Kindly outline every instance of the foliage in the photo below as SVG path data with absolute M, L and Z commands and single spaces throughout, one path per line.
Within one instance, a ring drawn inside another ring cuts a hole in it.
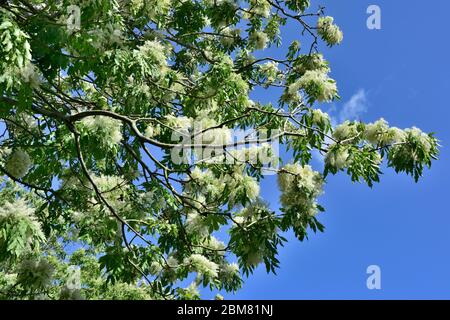
M 278 269 L 277 251 L 286 240 L 282 234 L 291 229 L 301 242 L 312 232 L 324 231 L 317 214 L 324 210 L 318 202 L 328 175 L 346 171 L 353 181 L 378 182 L 383 160 L 396 171 L 412 175 L 416 181 L 438 153 L 438 143 L 435 137 L 416 128 L 403 130 L 390 126 L 382 119 L 374 123 L 346 122 L 334 127 L 328 115 L 317 108 L 319 104 L 339 99 L 338 88 L 328 63 L 319 51 L 321 45 L 336 46 L 343 40 L 343 32 L 322 9 L 311 10 L 309 0 L 184 0 L 99 0 L 79 1 L 79 27 L 70 0 L 9 0 L 0 2 L 0 170 L 3 177 L 0 183 L 0 299 L 200 299 L 199 286 L 218 291 L 236 291 L 259 264 L 264 264 L 268 273 Z M 263 156 L 272 164 L 281 164 L 271 168 L 278 176 L 281 209 L 274 211 L 260 196 L 260 182 L 267 170 L 261 160 Z M 277 132 L 281 143 L 293 154 L 293 162 L 282 164 L 271 143 L 254 143 L 255 131 Z M 282 54 L 282 29 L 295 25 L 303 37 L 288 44 L 285 56 L 266 56 L 264 49 L 278 47 L 277 53 Z M 279 98 L 270 105 L 251 100 L 250 95 L 261 88 Z M 229 128 L 253 131 L 235 143 L 250 148 L 232 148 Z M 309 164 L 315 151 L 324 154 L 325 172 L 316 172 Z M 191 152 L 178 159 L 180 141 L 184 142 L 182 150 Z M 205 155 L 211 145 L 220 147 Z

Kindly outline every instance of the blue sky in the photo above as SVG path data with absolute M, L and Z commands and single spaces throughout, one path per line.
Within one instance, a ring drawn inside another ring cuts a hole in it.
M 302 243 L 289 236 L 289 241 L 279 254 L 281 265 L 277 275 L 269 274 L 261 266 L 237 294 L 223 294 L 228 299 L 413 299 L 450 298 L 450 217 L 448 207 L 449 155 L 447 144 L 450 139 L 449 119 L 450 65 L 447 60 L 450 55 L 447 20 L 450 9 L 450 1 L 436 0 L 427 2 L 409 1 L 320 0 L 312 2 L 314 7 L 319 3 L 326 5 L 326 13 L 333 16 L 345 33 L 343 45 L 324 52 L 331 64 L 333 77 L 337 80 L 342 100 L 323 109 L 334 109 L 333 115 L 338 118 L 348 111 L 360 110 L 353 114 L 364 121 L 370 122 L 383 117 L 392 125 L 402 128 L 416 126 L 426 131 L 436 132 L 442 146 L 440 158 L 417 184 L 408 176 L 386 170 L 381 182 L 372 189 L 363 184 L 353 184 L 345 174 L 330 176 L 320 201 L 327 211 L 318 218 L 326 227 L 325 233 L 312 235 L 309 240 Z M 382 14 L 382 30 L 369 30 L 366 26 L 366 8 L 373 3 L 380 6 Z M 376 264 L 381 267 L 381 290 L 368 290 L 366 286 L 366 267 Z M 276 209 L 278 200 L 274 178 L 270 176 L 262 185 L 262 194 Z M 284 35 L 287 40 L 300 36 L 301 29 L 290 24 Z M 263 100 L 271 99 L 261 91 L 257 97 Z

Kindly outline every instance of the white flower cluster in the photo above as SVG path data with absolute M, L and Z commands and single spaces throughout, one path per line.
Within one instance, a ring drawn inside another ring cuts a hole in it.
M 116 24 L 108 23 L 104 28 L 98 27 L 91 30 L 88 32 L 94 37 L 89 40 L 95 48 L 99 50 L 103 50 L 104 49 L 112 44 L 122 44 L 124 37 L 122 31 L 122 25 Z
M 303 89 L 309 96 L 314 97 L 317 101 L 322 102 L 328 102 L 333 100 L 337 95 L 338 90 L 337 89 L 336 82 L 328 76 L 326 71 L 319 69 L 314 70 L 309 70 L 305 72 L 303 76 L 298 79 L 298 80 L 289 86 L 288 90 L 291 95 L 294 95 L 298 90 Z
M 306 71 L 311 70 L 321 70 L 325 73 L 330 72 L 330 69 L 328 63 L 324 58 L 322 54 L 318 53 L 312 53 L 314 54 L 303 56 L 302 56 L 298 62 L 294 67 L 294 70 L 300 74 L 304 74 Z
M 167 66 L 167 48 L 159 42 L 157 41 L 151 41 L 147 40 L 143 45 L 139 47 L 139 54 L 146 57 L 147 58 L 151 58 L 152 62 L 159 66 L 163 67 Z
M 60 190 L 71 192 L 76 192 L 78 201 L 84 197 L 83 199 L 88 200 L 89 210 L 75 211 L 72 214 L 73 219 L 78 223 L 92 223 L 93 220 L 104 218 L 104 212 L 99 205 L 98 198 L 94 196 L 94 190 L 89 180 L 83 176 L 78 176 L 71 174 L 61 176 L 61 183 Z M 99 190 L 111 206 L 117 211 L 122 211 L 127 209 L 131 206 L 131 202 L 126 199 L 123 199 L 123 195 L 127 194 L 128 186 L 127 182 L 123 176 L 101 175 L 90 173 L 90 176 Z M 148 200 L 144 196 L 138 197 L 143 203 Z M 101 224 L 97 224 L 92 228 L 97 227 L 101 228 Z
M 327 16 L 323 17 L 319 17 L 317 24 L 318 33 L 327 44 L 331 46 L 337 44 L 341 43 L 343 39 L 343 33 L 340 29 L 335 23 L 334 25 L 334 21 L 333 17 Z
M 51 282 L 54 271 L 54 267 L 47 260 L 42 258 L 43 259 L 37 260 L 27 259 L 22 261 L 18 269 L 18 281 L 27 285 L 35 289 L 39 288 L 43 288 L 49 285 Z
M 207 277 L 212 278 L 217 278 L 218 274 L 218 270 L 219 268 L 217 264 L 211 261 L 204 256 L 200 254 L 192 254 L 191 256 L 185 259 L 184 264 L 188 265 L 193 270 Z
M 330 118 L 328 114 L 323 112 L 321 109 L 314 109 L 312 112 L 313 123 L 320 126 L 320 125 L 324 125 L 328 123 L 330 123 Z
M 114 145 L 119 145 L 123 137 L 121 132 L 122 126 L 122 122 L 107 116 L 94 116 L 84 118 L 81 122 L 87 129 L 90 132 L 97 135 L 97 137 L 100 137 L 105 145 L 109 145 L 111 143 Z
M 244 207 L 233 219 L 233 227 L 236 227 L 236 224 L 238 224 L 242 227 L 246 228 L 247 225 L 252 225 L 260 219 L 262 211 L 268 211 L 267 206 L 259 199 Z M 249 248 L 250 251 L 255 248 Z
M 206 5 L 213 9 L 217 8 L 218 7 L 223 7 L 219 9 L 221 10 L 227 10 L 230 12 L 235 12 L 239 7 L 237 3 L 239 1 L 235 0 L 203 0 L 202 2 Z M 216 15 L 216 19 L 217 19 L 215 22 L 217 27 L 220 28 L 224 27 L 231 24 L 230 18 L 225 15 Z M 205 15 L 204 19 L 207 26 L 211 25 L 211 20 L 207 17 Z
M 267 254 L 267 248 L 264 242 L 260 240 L 261 238 L 266 239 L 270 239 L 274 237 L 278 230 L 275 226 L 264 223 L 265 219 L 262 217 L 267 217 L 272 214 L 265 203 L 258 200 L 256 200 L 241 210 L 234 218 L 234 223 L 233 228 L 239 228 L 236 230 L 248 230 L 252 225 L 252 235 L 248 242 L 247 241 L 242 243 L 242 256 L 247 266 L 256 266 L 263 261 L 263 259 Z M 255 238 L 255 232 L 258 232 L 258 238 Z M 236 226 L 238 223 L 240 227 Z
M 202 237 L 202 238 L 206 238 L 207 237 L 209 233 L 208 226 L 205 222 L 203 218 L 199 213 L 195 212 L 191 212 L 187 214 L 185 230 L 186 229 L 187 234 L 196 234 Z
M 193 123 L 193 127 L 194 141 L 205 144 L 220 145 L 224 145 L 229 144 L 232 140 L 231 133 L 231 129 L 225 126 L 218 128 L 214 128 L 218 123 L 213 119 L 207 117 L 201 114 Z
M 402 171 L 412 172 L 412 168 L 418 164 L 416 163 L 428 164 L 428 160 L 431 156 L 436 155 L 436 149 L 438 145 L 438 141 L 433 137 L 423 132 L 419 129 L 415 127 L 404 130 L 404 139 L 400 142 L 405 142 L 394 145 L 390 151 L 388 156 L 390 163 L 394 168 L 398 168 Z M 420 172 L 414 172 L 415 179 L 417 180 L 420 175 Z M 405 168 L 405 163 L 410 167 Z
M 323 179 L 320 173 L 313 171 L 309 165 L 303 166 L 295 163 L 286 165 L 278 176 L 278 182 L 281 193 L 280 202 L 284 208 L 299 207 L 305 211 L 301 214 L 315 215 L 317 213 L 316 200 L 317 197 L 323 193 Z
M 251 10 L 251 12 L 262 17 L 267 18 L 269 17 L 271 10 L 271 4 L 266 0 L 250 0 L 249 2 Z
M 27 204 L 24 199 L 19 199 L 14 202 L 5 202 L 0 208 L 0 221 L 5 220 L 12 218 L 15 219 L 19 219 L 24 218 L 31 221 L 36 225 L 36 229 L 40 229 L 40 225 L 36 220 L 34 213 L 34 209 Z
M 32 63 L 30 62 L 29 61 L 21 71 L 21 73 L 23 80 L 27 83 L 29 83 L 32 88 L 37 88 L 40 86 L 41 82 L 40 76 L 38 70 L 38 68 Z
M 187 295 L 191 297 L 200 297 L 200 293 L 198 289 L 198 286 L 196 282 L 197 281 L 193 281 L 189 286 L 185 288 Z
M 148 292 L 146 285 L 137 285 L 136 283 L 116 282 L 114 284 L 108 283 L 107 289 L 102 292 L 102 299 L 105 300 L 151 300 L 155 298 Z
M 229 47 L 233 46 L 238 39 L 240 39 L 241 30 L 237 28 L 234 28 L 226 27 L 221 31 L 222 35 L 221 41 L 224 46 Z
M 67 276 L 64 284 L 61 288 L 60 295 L 60 300 L 83 300 L 81 293 L 81 271 L 79 267 L 73 266 L 69 266 L 66 272 Z
M 0 43 L 2 44 L 0 47 L 0 56 L 2 57 L 0 63 L 0 68 L 2 71 L 0 75 L 0 84 L 5 83 L 8 89 L 15 85 L 16 77 L 23 78 L 21 74 L 26 66 L 32 60 L 30 44 L 27 39 L 28 35 L 21 30 L 13 20 L 9 20 L 9 16 L 5 14 L 2 14 L 0 22 Z
M 62 286 L 60 293 L 59 299 L 62 300 L 84 300 L 84 298 L 81 293 L 80 289 L 75 289 L 69 288 L 66 286 Z
M 411 135 L 414 139 L 418 139 L 417 140 L 425 152 L 429 152 L 431 150 L 432 144 L 428 135 L 418 128 L 416 127 L 412 127 L 412 128 L 404 130 L 406 136 L 407 135 Z
M 7 201 L 0 206 L 0 230 L 4 231 L 0 233 L 0 243 L 2 246 L 6 246 L 6 250 L 13 255 L 18 256 L 32 251 L 39 246 L 39 244 L 44 238 L 41 226 L 35 215 L 34 209 L 23 199 L 18 199 L 12 202 Z
M 277 163 L 278 159 L 272 147 L 269 143 L 262 143 L 259 145 L 251 145 L 250 147 L 236 148 L 229 150 L 227 155 L 230 159 L 231 163 L 236 162 L 240 163 L 247 162 L 253 164 L 261 163 L 263 165 L 271 163 L 274 165 Z
M 214 175 L 210 170 L 206 170 L 202 171 L 199 167 L 195 167 L 190 174 L 192 178 L 193 179 L 199 182 L 203 182 L 206 183 L 211 182 L 216 179 L 215 178 Z
M 205 246 L 212 250 L 214 250 L 218 252 L 219 253 L 224 253 L 224 251 L 223 251 L 226 247 L 224 243 L 213 236 L 211 234 L 205 242 Z
M 204 195 L 209 195 L 209 197 L 213 198 L 220 195 L 223 191 L 224 187 L 223 183 L 220 182 L 220 178 L 216 177 L 212 171 L 208 169 L 202 171 L 199 167 L 195 167 L 192 171 L 190 175 L 193 181 L 186 185 L 186 191 L 195 193 L 196 192 L 200 193 Z
M 10 154 L 11 156 L 12 150 L 9 148 L 4 146 L 0 146 L 0 158 L 2 161 L 7 159 Z
M 202 171 L 197 167 L 191 172 L 192 181 L 186 185 L 185 191 L 191 194 L 197 194 L 197 200 L 200 201 L 205 200 L 206 195 L 210 199 L 214 199 L 221 196 L 226 186 L 230 191 L 229 200 L 231 204 L 235 204 L 238 202 L 238 198 L 246 197 L 250 201 L 256 199 L 259 194 L 260 188 L 257 180 L 241 171 L 242 166 L 236 166 L 236 170 L 230 174 L 225 174 L 217 177 L 209 170 Z M 191 218 L 187 217 L 191 224 L 199 218 L 194 219 L 193 215 Z
M 94 175 L 91 175 L 92 178 L 99 190 L 101 192 L 108 202 L 111 205 L 119 212 L 124 210 L 132 204 L 118 196 L 120 195 L 124 195 L 128 189 L 128 185 L 126 180 L 121 176 L 102 175 L 98 176 Z M 96 198 L 90 200 L 93 204 L 97 202 Z M 91 189 L 91 185 L 88 181 L 87 185 Z
M 161 130 L 161 129 L 159 124 L 155 125 L 148 125 L 146 128 L 144 133 L 145 137 L 149 138 L 150 139 L 160 134 Z
M 162 264 L 160 261 L 153 261 L 150 265 L 149 271 L 151 275 L 156 275 L 160 273 L 163 269 Z
M 333 133 L 333 137 L 338 141 L 351 140 L 359 136 L 357 125 L 355 122 L 345 121 L 334 129 Z
M 5 168 L 9 174 L 16 178 L 20 179 L 26 175 L 32 165 L 32 161 L 29 155 L 22 149 L 18 148 L 11 153 L 7 159 L 6 163 Z
M 383 146 L 397 143 L 402 141 L 405 139 L 406 135 L 404 131 L 398 128 L 394 127 L 389 127 L 388 123 L 382 118 L 377 121 L 373 123 L 368 124 L 365 126 L 364 139 L 370 143 L 374 145 L 378 145 Z
M 233 174 L 225 176 L 224 179 L 225 184 L 229 187 L 230 191 L 230 204 L 235 204 L 237 200 L 238 196 L 243 195 L 250 201 L 255 200 L 259 196 L 260 188 L 258 181 L 254 178 L 245 174 L 237 172 L 234 172 Z
M 250 34 L 249 39 L 250 43 L 258 50 L 262 50 L 266 48 L 269 40 L 267 34 L 261 31 L 255 31 Z
M 169 268 L 178 268 L 180 264 L 178 260 L 173 256 L 175 255 L 170 255 L 167 259 L 166 263 Z
M 325 163 L 331 167 L 337 169 L 335 170 L 340 170 L 347 167 L 349 165 L 350 161 L 349 157 L 350 155 L 348 149 L 345 147 L 339 147 L 339 148 L 331 146 L 325 157 Z
M 177 117 L 172 115 L 168 115 L 165 117 L 165 121 L 166 125 L 184 134 L 186 134 L 192 129 L 193 123 L 193 119 L 185 116 L 181 116 Z
M 149 18 L 153 20 L 158 14 L 162 14 L 166 12 L 170 8 L 172 0 L 130 0 L 130 9 L 134 15 L 143 15 L 139 12 L 142 10 Z
M 277 78 L 279 73 L 278 64 L 277 62 L 270 61 L 266 63 L 259 66 L 260 70 L 264 75 L 266 79 L 266 84 L 270 84 L 274 82 Z
M 103 175 L 99 175 L 101 176 L 93 176 L 92 178 L 94 182 L 102 193 L 106 193 L 111 192 L 115 190 L 120 187 L 120 188 L 124 188 L 125 186 L 125 181 L 123 177 L 119 176 Z
M 234 278 L 235 276 L 239 274 L 239 266 L 235 263 L 227 264 L 229 263 L 225 264 L 224 264 L 221 269 L 221 273 L 224 277 L 225 279 L 230 280 Z

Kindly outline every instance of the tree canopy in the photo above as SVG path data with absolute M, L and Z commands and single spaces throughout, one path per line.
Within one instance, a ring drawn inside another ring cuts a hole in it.
M 330 75 L 331 69 L 320 48 L 340 45 L 344 34 L 323 7 L 311 8 L 309 0 L 82 0 L 7 0 L 0 2 L 0 233 L 0 299 L 198 299 L 201 285 L 219 291 L 237 291 L 260 263 L 271 273 L 278 268 L 277 252 L 286 240 L 282 235 L 291 229 L 301 242 L 312 232 L 325 231 L 318 214 L 325 209 L 317 202 L 327 179 L 339 172 L 371 186 L 379 180 L 382 167 L 411 175 L 416 182 L 438 154 L 438 140 L 417 128 L 401 129 L 391 126 L 383 119 L 370 123 L 350 121 L 334 125 L 328 115 L 318 107 L 339 98 L 337 85 Z M 277 174 L 280 196 L 278 209 L 260 197 L 260 183 L 266 174 Z M 282 43 L 283 29 L 288 26 L 298 28 L 298 40 Z M 315 171 L 311 165 L 314 151 L 323 155 L 324 172 Z M 256 90 L 267 90 L 271 104 L 250 98 Z M 292 155 L 292 162 L 282 162 L 280 151 Z

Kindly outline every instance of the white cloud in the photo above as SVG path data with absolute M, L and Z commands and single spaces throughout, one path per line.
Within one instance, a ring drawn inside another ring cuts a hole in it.
M 360 116 L 366 112 L 368 108 L 368 104 L 367 95 L 365 89 L 360 89 L 343 105 L 342 109 L 339 113 L 338 119 L 340 123 L 346 120 L 357 120 Z

